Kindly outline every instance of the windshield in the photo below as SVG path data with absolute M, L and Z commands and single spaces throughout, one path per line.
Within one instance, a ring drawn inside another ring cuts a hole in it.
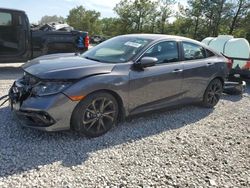
M 119 36 L 106 41 L 91 49 L 85 53 L 83 55 L 84 58 L 102 62 L 111 63 L 121 63 L 130 61 L 133 57 L 141 51 L 143 47 L 144 47 L 152 41 L 151 39 L 147 39 L 139 37 L 129 36 Z

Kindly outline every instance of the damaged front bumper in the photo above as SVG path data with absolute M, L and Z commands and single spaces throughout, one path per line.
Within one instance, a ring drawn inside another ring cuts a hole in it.
M 77 104 L 77 102 L 70 100 L 67 96 L 62 93 L 60 93 L 53 95 L 40 97 L 31 95 L 29 89 L 24 85 L 20 84 L 20 82 L 15 82 L 11 88 L 9 92 L 10 102 L 11 107 L 20 121 L 23 127 L 29 127 L 45 131 L 53 131 L 70 130 L 70 123 L 71 115 L 74 109 Z

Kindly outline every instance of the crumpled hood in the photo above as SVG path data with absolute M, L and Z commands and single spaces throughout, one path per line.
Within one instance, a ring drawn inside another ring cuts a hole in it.
M 55 79 L 59 80 L 64 79 L 62 80 L 71 79 L 78 79 L 89 76 L 93 75 L 100 74 L 110 73 L 114 67 L 116 65 L 114 64 L 102 63 L 86 59 L 80 56 L 77 56 L 71 53 L 67 53 L 65 54 L 56 54 L 43 56 L 32 60 L 21 67 L 25 70 L 24 71 L 41 79 Z

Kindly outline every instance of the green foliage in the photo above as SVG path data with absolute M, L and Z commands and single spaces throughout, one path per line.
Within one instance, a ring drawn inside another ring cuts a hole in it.
M 178 26 L 180 22 L 185 22 L 191 25 L 187 28 L 181 33 L 185 35 L 187 33 L 193 38 L 198 40 L 202 40 L 204 38 L 208 36 L 217 36 L 220 34 L 229 34 L 234 35 L 237 37 L 247 37 L 247 25 L 250 23 L 248 19 L 248 24 L 247 24 L 247 15 L 250 11 L 250 0 L 189 0 L 187 9 L 182 7 L 181 16 L 177 17 L 177 19 L 173 24 Z M 246 24 L 240 24 L 244 22 Z
M 114 10 L 117 14 L 119 17 L 121 24 L 123 33 L 137 33 L 144 32 L 159 33 L 163 33 L 166 27 L 167 21 L 167 20 L 170 16 L 172 13 L 170 6 L 171 5 L 176 1 L 172 0 L 159 0 L 158 2 L 150 0 L 122 0 L 115 6 Z
M 177 0 L 120 0 L 120 2 L 113 8 L 118 17 L 112 18 L 102 18 L 100 13 L 93 10 L 87 10 L 82 6 L 77 7 L 70 10 L 67 20 L 68 24 L 79 30 L 88 31 L 92 35 L 116 36 L 116 35 L 132 33 L 160 33 L 185 36 L 199 40 L 201 40 L 209 36 L 217 36 L 220 34 L 231 34 L 237 37 L 243 37 L 250 40 L 250 0 L 187 0 L 188 5 L 184 6 L 179 3 L 177 12 L 173 7 Z M 176 17 L 174 21 L 170 23 L 168 19 L 172 17 Z M 46 15 L 42 20 L 48 20 Z
M 90 34 L 90 35 L 101 32 L 100 22 L 99 17 L 100 19 L 100 12 L 97 12 L 93 10 L 86 10 L 83 6 L 79 6 L 75 8 L 71 9 L 67 18 L 67 23 L 72 26 L 76 29 L 84 31 L 88 31 Z
M 240 37 L 246 38 L 250 43 L 250 10 L 247 15 L 239 21 L 238 26 L 235 30 L 234 33 L 235 36 Z
M 102 33 L 96 33 L 99 34 L 103 34 L 105 36 L 114 36 L 118 35 L 122 32 L 120 28 L 121 28 L 121 24 L 120 19 L 116 18 L 104 18 L 100 20 L 100 24 Z

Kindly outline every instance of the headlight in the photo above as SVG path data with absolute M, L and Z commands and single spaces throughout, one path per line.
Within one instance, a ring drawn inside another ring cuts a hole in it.
M 37 85 L 38 86 L 33 87 L 32 92 L 34 94 L 38 96 L 43 96 L 56 94 L 61 92 L 71 85 L 73 83 L 63 82 L 43 82 Z

